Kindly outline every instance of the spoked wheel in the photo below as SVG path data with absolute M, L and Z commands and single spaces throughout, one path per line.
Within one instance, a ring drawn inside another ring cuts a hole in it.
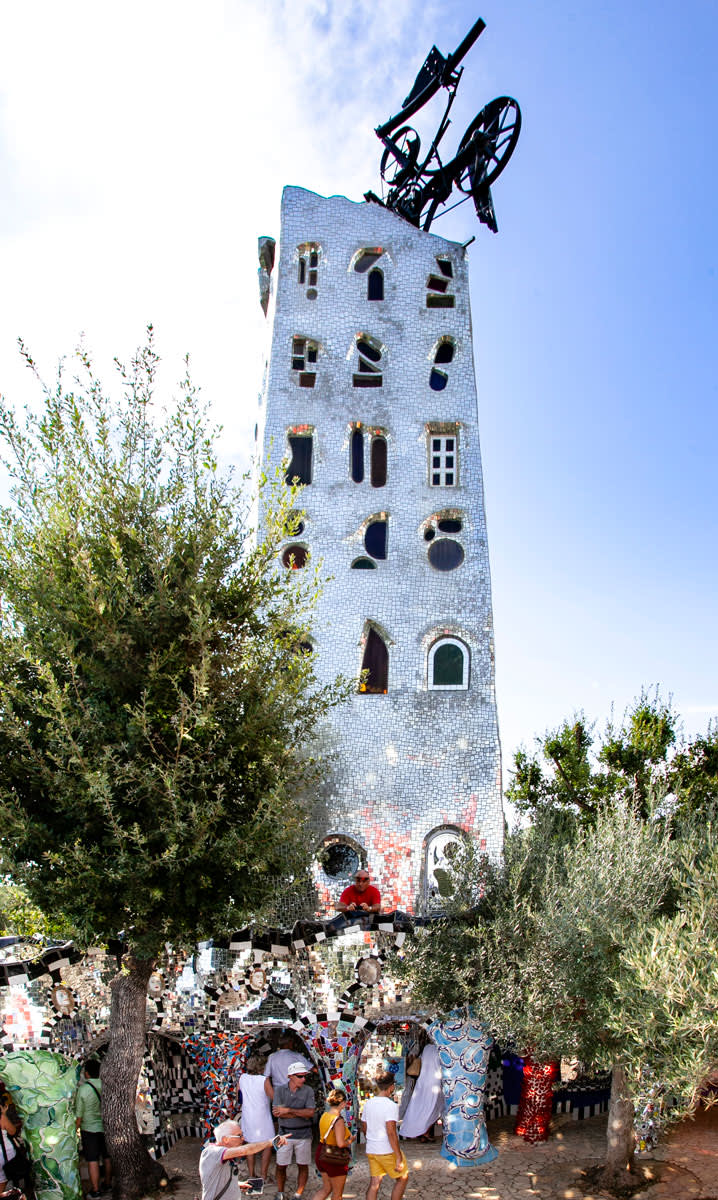
M 419 226 L 425 201 L 423 189 L 415 183 L 411 182 L 392 190 L 387 197 L 387 207 L 393 211 L 397 212 L 413 225 Z
M 385 149 L 381 159 L 380 168 L 381 177 L 388 186 L 395 187 L 399 185 L 412 175 L 419 156 L 420 140 L 418 133 L 411 126 L 406 126 L 399 129 L 392 139 L 392 146 Z
M 466 130 L 459 147 L 456 158 L 460 167 L 455 179 L 459 190 L 471 195 L 477 187 L 491 185 L 507 164 L 515 148 L 521 128 L 521 113 L 517 102 L 509 97 L 499 97 L 485 106 Z

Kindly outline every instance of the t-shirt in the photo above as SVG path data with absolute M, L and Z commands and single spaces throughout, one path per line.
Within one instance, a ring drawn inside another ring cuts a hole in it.
M 205 1145 L 201 1153 L 199 1164 L 199 1174 L 202 1187 L 202 1200 L 215 1200 L 231 1177 L 232 1173 L 232 1160 L 223 1161 L 224 1147 L 213 1142 Z M 225 1196 L 228 1200 L 232 1188 L 226 1188 Z
M 392 1154 L 393 1150 L 386 1131 L 386 1121 L 399 1122 L 399 1105 L 385 1096 L 378 1096 L 369 1099 L 365 1104 L 362 1115 L 362 1119 L 366 1124 L 366 1153 L 376 1155 Z
M 364 903 L 371 907 L 380 904 L 380 891 L 372 885 L 369 885 L 362 893 L 352 884 L 343 891 L 340 898 L 340 903 L 347 905 L 354 903 L 358 906 Z
M 297 1062 L 303 1062 L 308 1072 L 312 1069 L 310 1064 L 300 1055 L 296 1051 L 288 1049 L 281 1049 L 270 1055 L 265 1066 L 264 1074 L 265 1078 L 270 1077 L 274 1088 L 288 1085 L 288 1079 L 287 1070 L 289 1066 Z
M 315 1099 L 314 1092 L 308 1085 L 303 1084 L 293 1093 L 288 1085 L 277 1087 L 274 1094 L 274 1105 L 287 1107 L 295 1109 L 315 1109 Z M 298 1117 L 278 1117 L 279 1133 L 291 1133 L 294 1141 L 312 1137 L 312 1118 Z
M 5 1171 L 5 1157 L 10 1160 L 15 1157 L 16 1149 L 9 1135 L 4 1129 L 0 1129 L 0 1135 L 3 1139 L 5 1150 L 5 1155 L 4 1157 L 0 1149 L 0 1182 L 6 1182 L 7 1178 Z
M 80 1127 L 82 1131 L 99 1133 L 104 1131 L 101 1108 L 101 1080 L 97 1078 L 90 1081 L 85 1080 L 79 1084 L 75 1102 L 75 1113 L 80 1122 Z

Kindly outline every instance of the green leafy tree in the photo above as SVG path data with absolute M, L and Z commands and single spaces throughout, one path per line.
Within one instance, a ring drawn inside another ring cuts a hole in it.
M 581 711 L 557 729 L 536 740 L 539 746 L 533 754 L 521 749 L 515 754 L 513 779 L 505 795 L 519 811 L 531 816 L 546 808 L 563 809 L 576 813 L 581 821 L 592 821 L 603 805 L 619 796 L 628 799 L 642 816 L 648 816 L 668 791 L 668 755 L 676 739 L 676 716 L 659 697 L 642 693 L 618 726 L 610 723 L 597 747 L 593 726 Z
M 440 930 L 428 937 L 417 932 L 404 959 L 404 970 L 411 983 L 414 1000 L 445 1010 L 472 1003 L 503 1043 L 544 1062 L 568 1054 L 597 1065 L 612 1066 L 614 1079 L 604 1177 L 606 1186 L 625 1185 L 633 1157 L 633 1109 L 630 1070 L 637 1060 L 628 1045 L 636 1032 L 634 1017 L 615 981 L 630 969 L 622 956 L 630 947 L 647 939 L 670 896 L 676 845 L 664 823 L 643 821 L 628 801 L 620 799 L 599 808 L 591 825 L 582 825 L 563 812 L 541 811 L 534 826 L 508 836 L 502 865 L 485 864 L 470 846 L 455 867 L 459 884 L 454 893 L 482 897 L 473 912 L 448 911 Z
M 75 936 L 75 932 L 69 922 L 63 919 L 61 914 L 46 915 L 33 903 L 25 889 L 8 878 L 0 883 L 0 933 L 4 936 L 15 936 L 21 939 L 46 942 L 48 941 L 69 940 Z
M 150 327 L 146 343 L 119 373 L 119 396 L 107 395 L 86 352 L 77 351 L 78 377 L 69 382 L 63 365 L 53 386 L 43 386 L 41 407 L 20 419 L 6 403 L 0 404 L 0 440 L 12 487 L 11 500 L 0 512 L 0 779 L 3 866 L 44 912 L 62 912 L 88 943 L 125 933 L 127 953 L 113 983 L 109 1048 L 103 1066 L 105 1128 L 122 1198 L 139 1197 L 161 1173 L 138 1136 L 134 1115 L 135 1089 L 144 1051 L 147 982 L 163 945 L 186 946 L 236 926 L 270 898 L 278 880 L 305 869 L 307 812 L 317 765 L 309 749 L 326 708 L 340 700 L 342 688 L 317 684 L 311 654 L 303 653 L 315 584 L 311 574 L 278 570 L 278 553 L 295 496 L 282 485 L 282 498 L 264 499 L 263 539 L 256 545 L 250 521 L 252 498 L 216 468 L 216 436 L 188 372 L 169 411 L 155 412 L 157 360 Z

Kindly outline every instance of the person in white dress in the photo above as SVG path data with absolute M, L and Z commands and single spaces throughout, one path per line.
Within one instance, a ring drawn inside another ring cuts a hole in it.
M 241 1116 L 240 1121 L 243 1136 L 247 1142 L 263 1142 L 274 1137 L 275 1131 L 270 1102 L 264 1087 L 264 1077 L 262 1071 L 262 1060 L 256 1056 L 250 1056 L 246 1065 L 246 1072 L 240 1075 L 239 1088 L 241 1103 Z M 261 1176 L 266 1181 L 272 1151 L 271 1144 L 258 1154 L 248 1157 L 249 1174 L 255 1178 Z M 261 1156 L 260 1170 L 256 1169 Z
M 442 1114 L 444 1107 L 444 1102 L 441 1084 L 441 1072 L 437 1047 L 432 1043 L 428 1043 L 422 1052 L 420 1073 L 417 1079 L 402 1122 L 400 1131 L 403 1138 L 429 1137 L 428 1131 Z

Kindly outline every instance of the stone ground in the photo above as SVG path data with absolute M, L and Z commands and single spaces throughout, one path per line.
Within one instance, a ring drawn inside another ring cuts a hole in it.
M 499 1157 L 486 1167 L 455 1168 L 439 1156 L 440 1144 L 404 1143 L 411 1173 L 405 1196 L 408 1200 L 609 1200 L 608 1194 L 599 1190 L 578 1190 L 574 1178 L 580 1167 L 601 1162 L 605 1141 L 606 1115 L 577 1123 L 568 1116 L 556 1117 L 549 1141 L 533 1146 L 512 1134 L 513 1117 L 491 1122 L 488 1128 L 492 1144 L 499 1150 Z M 705 1200 L 718 1200 L 718 1107 L 676 1128 L 665 1142 L 651 1155 L 652 1162 L 645 1164 L 647 1171 L 663 1173 L 662 1180 L 633 1197 L 637 1200 Z M 198 1139 L 185 1139 L 176 1145 L 163 1160 L 171 1176 L 182 1173 L 173 1186 L 174 1200 L 191 1200 L 199 1190 L 197 1165 L 201 1144 Z M 359 1162 L 348 1178 L 344 1193 L 345 1200 L 364 1200 L 368 1179 L 366 1158 L 360 1150 Z M 312 1166 L 305 1198 L 310 1200 L 319 1185 Z M 379 1200 L 388 1200 L 391 1188 L 385 1179 L 379 1193 Z M 286 1195 L 293 1196 L 294 1169 L 290 1167 Z M 269 1200 L 273 1200 L 276 1188 L 269 1182 L 263 1194 Z

